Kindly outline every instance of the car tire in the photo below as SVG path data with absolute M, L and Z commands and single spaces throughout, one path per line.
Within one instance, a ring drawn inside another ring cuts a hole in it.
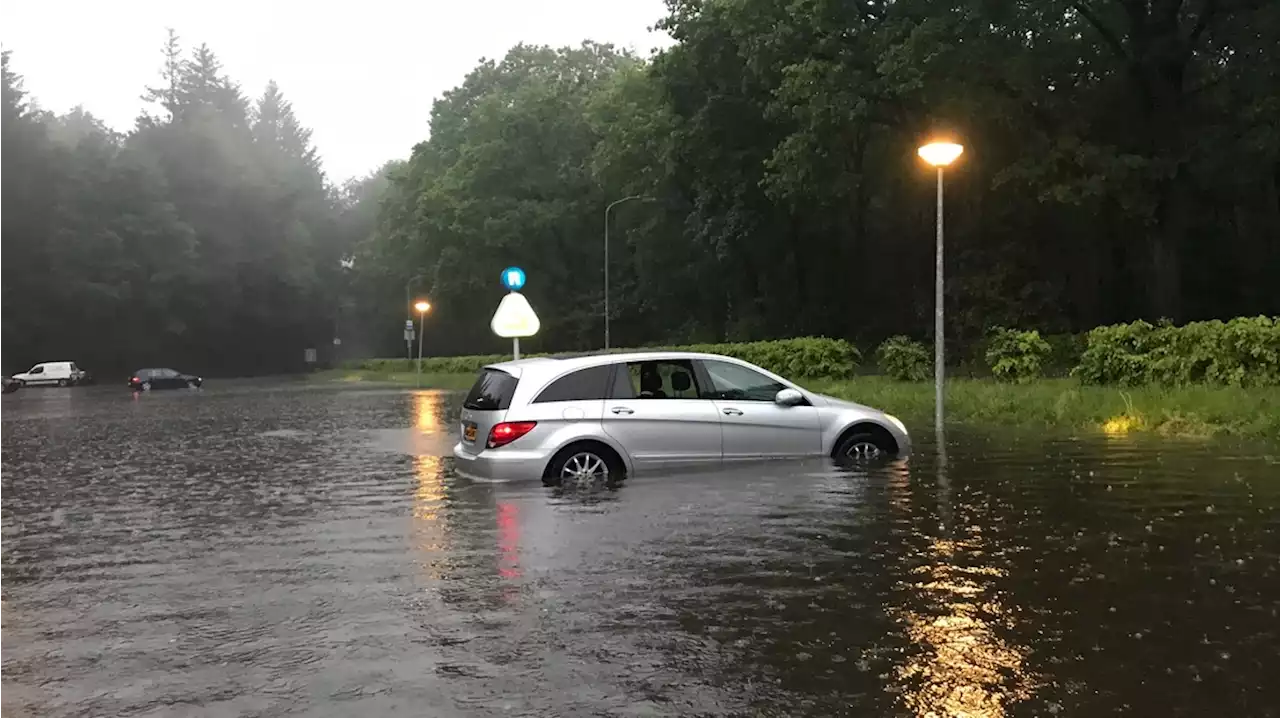
M 70 385 L 69 381 L 66 379 L 59 379 L 56 386 L 62 387 L 66 387 Z
M 857 465 L 871 463 L 889 458 L 895 453 L 896 447 L 892 445 L 890 440 L 879 432 L 872 431 L 858 430 L 843 438 L 833 453 L 833 457 L 839 465 Z
M 593 475 L 578 474 L 576 481 L 580 482 L 589 478 L 594 481 L 619 481 L 625 478 L 625 468 L 616 453 L 605 445 L 593 442 L 580 442 L 564 448 L 555 455 L 548 464 L 543 477 L 543 483 L 547 486 L 562 486 L 575 479 L 574 472 L 591 471 Z
M 198 383 L 192 381 L 188 381 L 187 384 L 187 388 L 192 390 L 200 388 Z
M 149 391 L 152 389 L 152 385 L 149 381 L 141 383 L 140 388 L 144 391 Z

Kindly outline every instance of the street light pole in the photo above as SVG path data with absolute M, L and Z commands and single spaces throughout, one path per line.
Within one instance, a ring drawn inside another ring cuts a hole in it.
M 418 356 L 416 366 L 416 383 L 418 388 L 421 388 L 421 366 L 423 350 L 423 343 L 425 332 L 425 316 L 431 306 L 428 302 L 420 300 L 414 304 L 414 308 L 420 313 L 419 339 Z
M 420 314 L 419 341 L 418 354 L 416 370 L 417 374 L 417 385 L 419 389 L 421 385 L 423 347 L 423 343 L 425 331 L 425 311 Z
M 935 344 L 935 427 L 938 442 L 943 441 L 944 391 L 945 368 L 944 333 L 944 239 L 943 182 L 944 168 L 956 160 L 964 150 L 961 145 L 948 142 L 935 142 L 919 147 L 918 155 L 937 169 L 936 224 L 935 287 L 935 320 L 934 324 Z
M 610 312 L 609 289 L 609 218 L 610 212 L 614 206 L 632 200 L 647 200 L 652 198 L 642 195 L 631 195 L 617 200 L 607 205 L 604 215 L 604 336 L 604 347 L 607 351 L 610 347 Z
M 935 428 L 940 438 L 943 430 L 944 372 L 944 224 L 943 201 L 943 166 L 939 165 L 937 169 L 936 253 L 935 258 Z
M 424 276 L 424 274 L 420 273 L 411 277 L 406 281 L 405 288 L 405 308 L 410 307 L 412 302 L 410 290 L 412 284 Z M 412 362 L 413 358 L 412 349 L 412 340 L 406 335 L 406 346 L 407 361 Z M 411 327 L 411 315 L 410 313 L 409 320 Z M 410 332 L 406 331 L 406 334 Z

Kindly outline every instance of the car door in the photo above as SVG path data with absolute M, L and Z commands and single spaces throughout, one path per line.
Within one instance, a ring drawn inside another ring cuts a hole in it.
M 185 384 L 181 382 L 179 373 L 174 370 L 165 368 L 154 371 L 152 377 L 152 384 L 153 388 L 164 389 L 170 389 L 177 388 Z
M 810 456 L 822 453 L 820 422 L 816 408 L 808 404 L 786 406 L 775 403 L 775 395 L 786 386 L 758 371 L 734 362 L 715 360 L 700 360 L 699 364 L 704 374 L 711 398 L 722 418 L 723 452 L 725 460 Z
M 46 365 L 42 364 L 38 364 L 29 370 L 23 380 L 27 384 L 38 385 L 48 383 L 49 378 L 46 372 Z
M 609 399 L 604 403 L 603 427 L 630 455 L 637 470 L 659 467 L 664 468 L 718 464 L 721 460 L 721 417 L 713 401 L 707 400 L 697 382 L 691 360 L 670 359 L 617 363 Z

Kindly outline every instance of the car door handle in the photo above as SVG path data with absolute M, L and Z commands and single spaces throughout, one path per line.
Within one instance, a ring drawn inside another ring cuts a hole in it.
M 629 415 L 635 413 L 632 409 L 625 407 L 614 407 L 610 410 L 615 414 L 622 414 Z
M 740 409 L 729 407 L 723 409 L 722 412 L 727 415 L 742 415 L 743 413 Z

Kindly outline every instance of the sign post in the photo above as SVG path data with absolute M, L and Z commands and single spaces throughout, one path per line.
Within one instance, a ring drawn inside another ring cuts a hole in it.
M 412 344 L 415 337 L 415 331 L 412 319 L 407 319 L 405 323 L 403 336 L 406 343 L 408 360 L 412 361 Z
M 540 328 L 540 321 L 528 301 L 519 291 L 525 285 L 525 274 L 519 267 L 509 267 L 502 272 L 501 282 L 509 292 L 501 301 L 491 321 L 491 329 L 498 336 L 512 339 L 514 360 L 520 360 L 519 338 L 534 336 Z

